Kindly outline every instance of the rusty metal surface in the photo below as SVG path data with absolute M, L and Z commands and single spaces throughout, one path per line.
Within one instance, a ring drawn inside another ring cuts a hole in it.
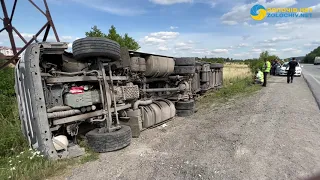
M 46 30 L 42 41 L 45 42 L 48 36 L 50 29 L 51 27 L 53 31 L 57 42 L 60 42 L 60 40 L 52 19 L 48 5 L 46 1 L 47 0 L 43 0 L 43 2 L 45 6 L 45 11 L 41 10 L 32 0 L 27 0 L 46 17 L 47 21 L 41 29 L 28 41 L 26 41 L 18 30 L 12 25 L 12 21 L 14 16 L 15 11 L 18 0 L 14 0 L 13 7 L 11 13 L 9 18 L 9 16 L 6 5 L 5 0 L 0 0 L 2 10 L 4 18 L 0 18 L 3 22 L 4 27 L 0 29 L 0 33 L 5 30 L 7 31 L 14 56 L 9 60 L 5 63 L 0 66 L 0 70 L 2 69 L 11 63 L 15 64 L 19 58 L 18 56 L 32 43 L 35 41 L 37 41 L 37 37 L 42 33 L 45 28 Z M 16 46 L 16 45 L 13 33 L 14 31 L 18 36 L 25 44 L 18 52 Z

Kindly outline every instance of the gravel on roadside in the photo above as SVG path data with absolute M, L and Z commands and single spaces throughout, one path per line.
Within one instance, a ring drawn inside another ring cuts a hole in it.
M 196 114 L 187 118 L 175 118 L 164 126 L 144 131 L 138 139 L 132 139 L 131 145 L 119 151 L 101 154 L 99 160 L 87 163 L 69 171 L 63 178 L 75 180 L 86 180 L 93 179 L 97 180 L 114 179 L 132 180 L 157 179 L 161 180 L 198 179 L 288 179 L 305 178 L 320 171 L 320 124 L 319 111 L 315 101 L 305 81 L 301 78 L 295 78 L 293 84 L 287 84 L 285 77 L 271 77 L 266 88 L 251 96 L 232 100 L 219 107 L 214 106 L 199 110 Z

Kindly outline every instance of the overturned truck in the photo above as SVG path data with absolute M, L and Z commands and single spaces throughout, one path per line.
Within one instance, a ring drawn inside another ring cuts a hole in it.
M 15 89 L 18 101 L 22 132 L 31 147 L 38 150 L 47 157 L 51 159 L 74 157 L 83 154 L 83 149 L 78 145 L 78 137 L 83 137 L 91 148 L 97 152 L 106 152 L 118 150 L 129 145 L 132 137 L 139 137 L 141 131 L 158 125 L 176 116 L 186 117 L 192 115 L 195 111 L 195 97 L 209 90 L 222 87 L 223 65 L 198 62 L 192 57 L 186 57 L 178 58 L 132 51 L 121 47 L 117 42 L 104 38 L 87 37 L 74 41 L 72 47 L 72 53 L 66 52 L 68 47 L 67 43 L 36 43 L 29 46 L 16 66 L 15 71 Z

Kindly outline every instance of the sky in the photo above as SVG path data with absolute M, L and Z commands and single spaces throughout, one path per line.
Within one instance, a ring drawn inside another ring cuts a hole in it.
M 262 51 L 267 50 L 271 53 L 283 58 L 303 56 L 320 45 L 320 0 L 89 0 L 47 0 L 53 20 L 61 41 L 69 43 L 69 51 L 74 40 L 85 37 L 85 32 L 95 25 L 106 34 L 111 25 L 115 26 L 119 34 L 127 33 L 137 41 L 141 47 L 138 51 L 178 57 L 227 57 L 237 59 L 257 58 Z M 19 0 L 13 22 L 14 27 L 28 40 L 43 26 L 46 21 L 45 17 L 26 0 Z M 250 15 L 250 10 L 255 4 L 260 4 L 267 8 L 283 8 L 287 7 L 306 8 L 312 7 L 312 18 L 266 18 L 260 21 L 253 20 Z M 5 30 L 0 35 L 0 46 L 11 46 Z M 43 0 L 33 0 L 40 8 L 44 9 Z M 7 0 L 7 8 L 11 13 L 12 1 Z M 51 30 L 48 41 L 56 41 Z M 22 46 L 23 42 L 15 35 L 18 46 Z M 0 17 L 3 17 L 1 11 Z

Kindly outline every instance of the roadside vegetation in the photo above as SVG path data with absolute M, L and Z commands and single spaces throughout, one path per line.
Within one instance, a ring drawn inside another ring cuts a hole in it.
M 255 92 L 262 88 L 261 87 L 261 86 L 253 84 L 253 75 L 254 75 L 251 71 L 250 66 L 242 63 L 227 63 L 224 65 L 223 72 L 223 87 L 217 91 L 215 90 L 212 91 L 207 93 L 203 96 L 202 96 L 198 99 L 200 103 L 197 106 L 200 108 L 206 108 L 211 105 L 225 102 L 234 97 L 250 95 Z
M 263 67 L 265 58 L 270 61 L 276 59 L 280 60 L 280 58 L 275 55 L 270 55 L 268 51 L 261 52 L 259 57 L 255 59 L 249 59 L 242 61 L 238 61 L 232 62 L 228 61 L 224 63 L 223 73 L 223 77 L 224 83 L 222 88 L 217 91 L 214 90 L 210 92 L 199 98 L 199 102 L 200 102 L 198 107 L 205 107 L 205 108 L 209 105 L 224 102 L 231 98 L 245 96 L 250 95 L 255 92 L 261 89 L 261 85 L 255 85 L 253 80 L 255 73 L 258 68 L 260 69 Z M 200 60 L 208 62 L 218 63 L 222 58 L 205 58 L 200 59 Z M 286 60 L 281 60 L 283 64 Z
M 303 60 L 304 63 L 314 63 L 314 61 L 315 57 L 320 56 L 320 46 L 318 47 L 306 55 L 304 59 Z

